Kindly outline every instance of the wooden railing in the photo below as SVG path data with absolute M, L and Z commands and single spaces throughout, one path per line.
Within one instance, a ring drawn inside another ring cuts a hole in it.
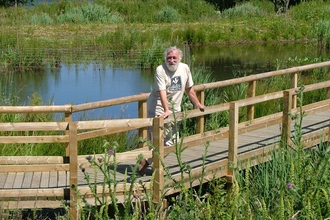
M 164 186 L 164 169 L 160 162 L 168 153 L 176 151 L 174 146 L 164 148 L 163 141 L 163 128 L 165 123 L 173 120 L 173 115 L 166 119 L 160 118 L 147 118 L 147 110 L 146 101 L 149 94 L 145 93 L 137 95 L 77 105 L 51 106 L 0 106 L 0 113 L 22 114 L 31 113 L 64 113 L 64 122 L 34 122 L 0 123 L 0 132 L 5 133 L 19 131 L 56 131 L 58 135 L 34 136 L 0 136 L 0 144 L 31 143 L 63 143 L 66 148 L 66 155 L 52 156 L 0 156 L 0 173 L 21 172 L 44 172 L 53 171 L 69 173 L 69 182 L 70 186 L 78 184 L 78 168 L 82 165 L 89 165 L 85 155 L 78 155 L 78 141 L 94 138 L 125 131 L 138 130 L 139 137 L 147 139 L 147 126 L 154 126 L 154 144 L 157 148 L 158 154 L 153 154 L 155 174 L 153 189 L 150 189 L 150 183 L 145 186 L 146 190 L 153 190 L 154 202 L 160 202 L 164 187 L 171 187 L 171 182 Z M 296 90 L 298 85 L 298 72 L 330 66 L 330 61 L 321 63 L 313 64 L 233 79 L 194 86 L 201 103 L 204 103 L 205 90 L 219 88 L 248 82 L 247 98 L 231 102 L 206 107 L 205 111 L 193 110 L 175 115 L 177 120 L 184 118 L 197 118 L 196 133 L 184 139 L 184 144 L 189 147 L 205 144 L 206 142 L 229 138 L 228 159 L 214 164 L 206 168 L 205 172 L 213 172 L 218 169 L 218 176 L 226 176 L 230 182 L 234 180 L 233 170 L 228 166 L 229 163 L 236 164 L 238 159 L 245 159 L 239 157 L 237 151 L 237 143 L 239 134 L 254 130 L 261 129 L 274 124 L 282 124 L 282 137 L 285 142 L 289 142 L 291 121 L 290 114 L 297 112 Z M 33 207 L 49 207 L 60 206 L 60 200 L 69 200 L 74 201 L 77 197 L 74 190 L 68 186 L 63 188 L 19 189 L 0 190 L 0 197 L 4 200 L 17 197 L 34 200 Z M 88 121 L 72 121 L 72 114 L 78 112 L 128 103 L 138 102 L 138 118 L 132 119 L 96 120 Z M 286 74 L 291 74 L 290 87 L 285 90 L 256 96 L 256 88 L 259 80 L 265 79 Z M 218 131 L 204 131 L 205 115 L 229 110 L 229 126 Z M 305 111 L 314 112 L 330 109 L 329 96 L 330 80 L 305 86 L 304 92 L 328 88 L 327 99 L 317 103 L 311 103 L 303 107 Z M 283 112 L 276 113 L 255 119 L 254 109 L 256 104 L 277 99 L 284 99 Z M 136 155 L 141 153 L 148 157 L 152 155 L 146 146 L 142 145 L 138 149 L 116 155 L 118 162 L 136 159 Z M 240 107 L 247 107 L 247 121 L 239 122 L 238 113 Z M 71 218 L 77 218 L 77 206 L 73 201 L 70 205 Z M 116 192 L 118 196 L 125 192 L 124 185 L 119 186 Z M 90 190 L 86 187 L 79 187 L 83 194 L 91 194 Z M 32 208 L 22 200 L 18 208 Z M 202 171 L 195 168 L 193 175 L 199 175 Z M 173 193 L 175 189 L 169 189 L 167 193 Z M 56 198 L 51 200 L 41 198 Z M 104 193 L 101 189 L 99 194 Z

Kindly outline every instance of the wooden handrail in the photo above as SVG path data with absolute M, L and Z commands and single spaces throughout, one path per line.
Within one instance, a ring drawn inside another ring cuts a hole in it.
M 325 61 L 327 62 L 323 62 L 314 64 L 303 65 L 305 66 L 294 67 L 286 69 L 274 71 L 267 72 L 259 74 L 256 74 L 238 78 L 221 81 L 211 83 L 196 85 L 194 87 L 195 91 L 200 91 L 210 89 L 220 88 L 233 85 L 255 81 L 257 81 L 263 79 L 271 78 L 271 77 L 294 73 L 313 69 L 317 68 L 328 67 L 330 66 L 330 61 Z
M 0 113 L 24 114 L 29 113 L 64 113 L 64 122 L 34 122 L 0 123 L 0 132 L 9 132 L 54 131 L 54 135 L 34 136 L 0 136 L 0 143 L 64 143 L 66 148 L 66 155 L 50 157 L 0 157 L 1 172 L 14 171 L 20 172 L 37 170 L 38 171 L 58 170 L 63 171 L 70 171 L 70 186 L 77 184 L 79 165 L 88 163 L 83 155 L 78 156 L 78 141 L 120 132 L 139 130 L 139 137 L 146 138 L 148 126 L 153 126 L 155 135 L 153 144 L 157 149 L 153 153 L 155 173 L 153 187 L 153 200 L 161 203 L 164 185 L 164 168 L 161 162 L 166 154 L 175 151 L 174 146 L 164 148 L 163 138 L 164 134 L 164 124 L 174 120 L 173 116 L 166 118 L 147 118 L 147 108 L 146 103 L 149 93 L 145 93 L 136 95 L 77 105 L 49 106 L 0 106 Z M 186 137 L 184 144 L 190 147 L 211 141 L 229 137 L 228 152 L 228 160 L 221 163 L 232 164 L 226 170 L 221 172 L 228 176 L 231 181 L 235 179 L 233 169 L 237 165 L 238 155 L 237 143 L 239 134 L 271 125 L 282 123 L 282 139 L 284 144 L 290 141 L 290 127 L 291 119 L 290 114 L 297 112 L 296 105 L 298 72 L 330 66 L 330 61 L 326 62 L 296 67 L 217 82 L 194 86 L 199 100 L 204 103 L 205 90 L 245 83 L 249 83 L 247 94 L 247 98 L 229 103 L 224 103 L 212 106 L 207 106 L 204 113 L 196 109 L 176 114 L 178 122 L 184 118 L 197 118 L 196 134 Z M 110 120 L 72 121 L 72 113 L 123 104 L 132 102 L 138 102 L 138 119 L 120 119 Z M 291 74 L 291 80 L 290 87 L 285 90 L 256 96 L 257 81 L 285 74 Z M 282 113 L 277 113 L 260 118 L 254 119 L 254 104 L 276 99 L 284 99 L 284 108 Z M 204 131 L 205 116 L 222 111 L 228 111 L 230 116 L 229 121 L 229 126 L 218 131 Z M 330 80 L 305 86 L 304 92 L 327 88 L 328 99 L 330 95 Z M 328 101 L 321 101 L 316 104 L 309 104 L 308 110 L 312 112 L 330 108 Z M 239 111 L 240 107 L 247 107 L 247 121 L 239 123 Z M 72 218 L 77 218 L 79 209 L 73 201 L 70 205 L 70 213 Z M 76 192 L 70 188 L 71 200 L 78 202 Z M 32 192 L 40 195 L 52 195 L 51 189 L 44 192 Z M 128 158 L 136 157 L 137 152 L 127 152 Z M 10 193 L 1 194 L 9 197 L 11 192 L 15 196 L 19 192 L 11 189 Z M 63 190 L 56 190 L 56 196 L 63 196 Z M 145 148 L 139 151 L 145 154 L 152 153 Z M 89 193 L 88 189 L 83 188 L 84 192 Z M 211 166 L 219 166 L 219 162 Z M 121 159 L 125 160 L 124 153 Z M 24 195 L 29 193 L 24 190 Z M 145 147 L 144 143 L 139 147 Z

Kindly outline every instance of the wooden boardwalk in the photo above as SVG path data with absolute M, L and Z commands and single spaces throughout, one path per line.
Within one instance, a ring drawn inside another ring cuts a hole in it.
M 18 172 L 0 173 L 0 190 L 21 189 L 32 189 L 69 188 L 69 173 L 65 171 L 54 171 L 52 172 Z M 277 145 L 280 141 L 281 129 L 279 124 L 238 135 L 238 146 L 239 155 L 242 155 L 271 146 Z M 330 110 L 310 115 L 305 116 L 303 120 L 303 133 L 306 134 L 330 128 L 329 127 L 330 117 Z M 224 138 L 210 143 L 207 149 L 207 156 L 204 164 L 207 165 L 224 160 L 228 160 L 228 138 Z M 206 147 L 203 145 L 187 148 L 182 154 L 182 161 L 192 169 L 196 169 L 201 167 Z M 126 181 L 129 182 L 133 171 L 132 168 L 136 165 L 136 160 L 131 160 L 124 163 L 122 162 L 118 164 L 117 174 L 117 181 L 122 182 L 125 177 L 125 172 L 127 172 L 127 176 Z M 176 156 L 174 153 L 169 153 L 165 158 L 165 165 L 171 174 L 175 175 L 180 173 Z M 78 186 L 87 186 L 86 180 L 84 178 L 84 173 L 80 171 L 78 173 Z M 144 182 L 149 182 L 152 172 L 153 172 L 151 166 L 147 170 L 147 175 L 138 179 Z M 86 170 L 91 176 L 92 183 L 94 179 L 94 168 L 87 168 Z M 97 172 L 96 182 L 102 183 L 103 177 L 101 173 Z M 310 143 L 311 146 L 315 144 Z

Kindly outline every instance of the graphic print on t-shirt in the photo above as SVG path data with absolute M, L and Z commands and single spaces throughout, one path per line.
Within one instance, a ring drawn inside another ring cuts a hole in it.
M 169 89 L 169 91 L 181 91 L 182 87 L 181 78 L 180 76 L 176 76 L 176 77 L 171 78 L 171 85 Z

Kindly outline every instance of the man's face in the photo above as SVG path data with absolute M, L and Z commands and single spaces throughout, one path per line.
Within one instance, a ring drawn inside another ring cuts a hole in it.
M 177 70 L 178 67 L 180 62 L 179 53 L 177 50 L 173 50 L 175 51 L 171 51 L 167 54 L 166 58 L 166 62 L 165 62 L 168 69 L 173 72 Z

